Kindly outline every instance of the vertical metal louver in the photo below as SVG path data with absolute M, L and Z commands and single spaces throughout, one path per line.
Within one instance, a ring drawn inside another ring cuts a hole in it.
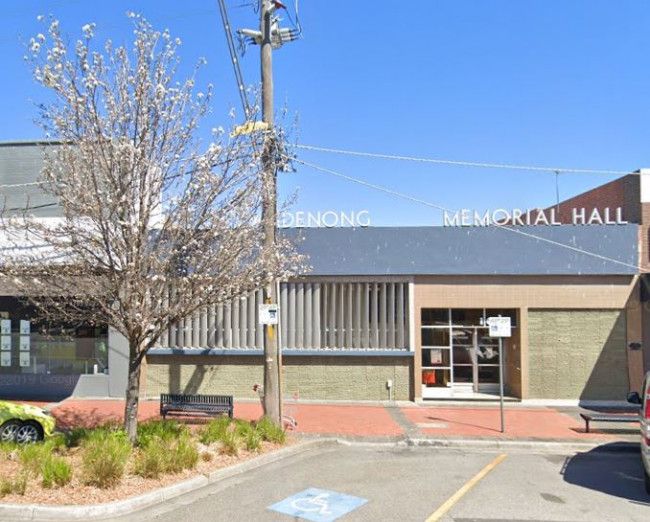
M 285 349 L 407 349 L 409 344 L 409 303 L 408 282 L 305 282 L 281 283 L 279 299 L 281 314 L 280 338 Z M 263 342 L 263 328 L 259 325 L 258 308 L 263 301 L 262 291 L 258 290 L 228 303 L 207 307 L 169 329 L 160 339 L 160 346 L 186 348 L 261 349 Z

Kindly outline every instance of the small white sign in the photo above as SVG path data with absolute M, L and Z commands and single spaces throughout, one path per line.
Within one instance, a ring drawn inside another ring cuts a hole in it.
M 511 317 L 489 317 L 487 321 L 489 328 L 489 337 L 511 337 Z
M 9 319 L 4 319 L 0 320 L 0 333 L 3 334 L 10 334 L 11 332 L 11 320 Z
M 20 320 L 20 334 L 25 335 L 29 335 L 31 332 L 31 328 L 30 321 L 28 320 Z
M 30 352 L 20 352 L 19 363 L 20 367 L 29 367 L 30 365 Z
M 10 335 L 1 335 L 0 338 L 0 350 L 5 351 L 10 351 L 12 346 L 11 337 Z
M 12 356 L 11 352 L 0 352 L 0 366 L 6 367 L 11 365 Z
M 260 324 L 265 325 L 277 325 L 278 323 L 279 312 L 277 304 L 260 304 L 259 307 L 259 320 Z
M 20 351 L 29 351 L 30 349 L 30 336 L 22 335 L 20 337 L 19 347 Z

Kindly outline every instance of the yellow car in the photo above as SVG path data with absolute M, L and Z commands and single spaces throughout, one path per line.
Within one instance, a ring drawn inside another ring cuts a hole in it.
M 0 401 L 0 442 L 15 442 L 23 444 L 39 441 L 53 434 L 55 427 L 55 418 L 47 411 L 35 406 L 5 401 Z

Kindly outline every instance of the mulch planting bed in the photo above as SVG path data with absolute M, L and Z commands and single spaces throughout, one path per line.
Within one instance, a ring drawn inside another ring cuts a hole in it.
M 150 491 L 202 475 L 207 475 L 216 470 L 230 466 L 295 443 L 294 439 L 288 438 L 285 445 L 263 441 L 260 450 L 253 452 L 242 448 L 237 456 L 221 454 L 219 442 L 208 445 L 198 444 L 199 459 L 195 468 L 172 474 L 162 475 L 158 478 L 144 478 L 133 473 L 133 455 L 130 461 L 125 475 L 117 485 L 108 489 L 84 484 L 81 463 L 81 447 L 62 449 L 60 454 L 72 465 L 73 475 L 71 482 L 64 486 L 50 489 L 44 488 L 41 483 L 41 477 L 30 474 L 24 496 L 12 493 L 0 497 L 0 503 L 60 505 L 81 505 L 105 503 L 143 494 Z M 17 450 L 0 456 L 0 477 L 9 478 L 20 476 L 22 467 Z

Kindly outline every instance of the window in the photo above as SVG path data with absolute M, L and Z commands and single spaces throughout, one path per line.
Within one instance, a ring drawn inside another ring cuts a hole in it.
M 38 317 L 34 309 L 19 298 L 11 297 L 0 297 L 0 374 L 57 374 L 74 375 L 108 371 L 108 330 L 105 325 L 75 324 L 58 324 L 46 323 Z

